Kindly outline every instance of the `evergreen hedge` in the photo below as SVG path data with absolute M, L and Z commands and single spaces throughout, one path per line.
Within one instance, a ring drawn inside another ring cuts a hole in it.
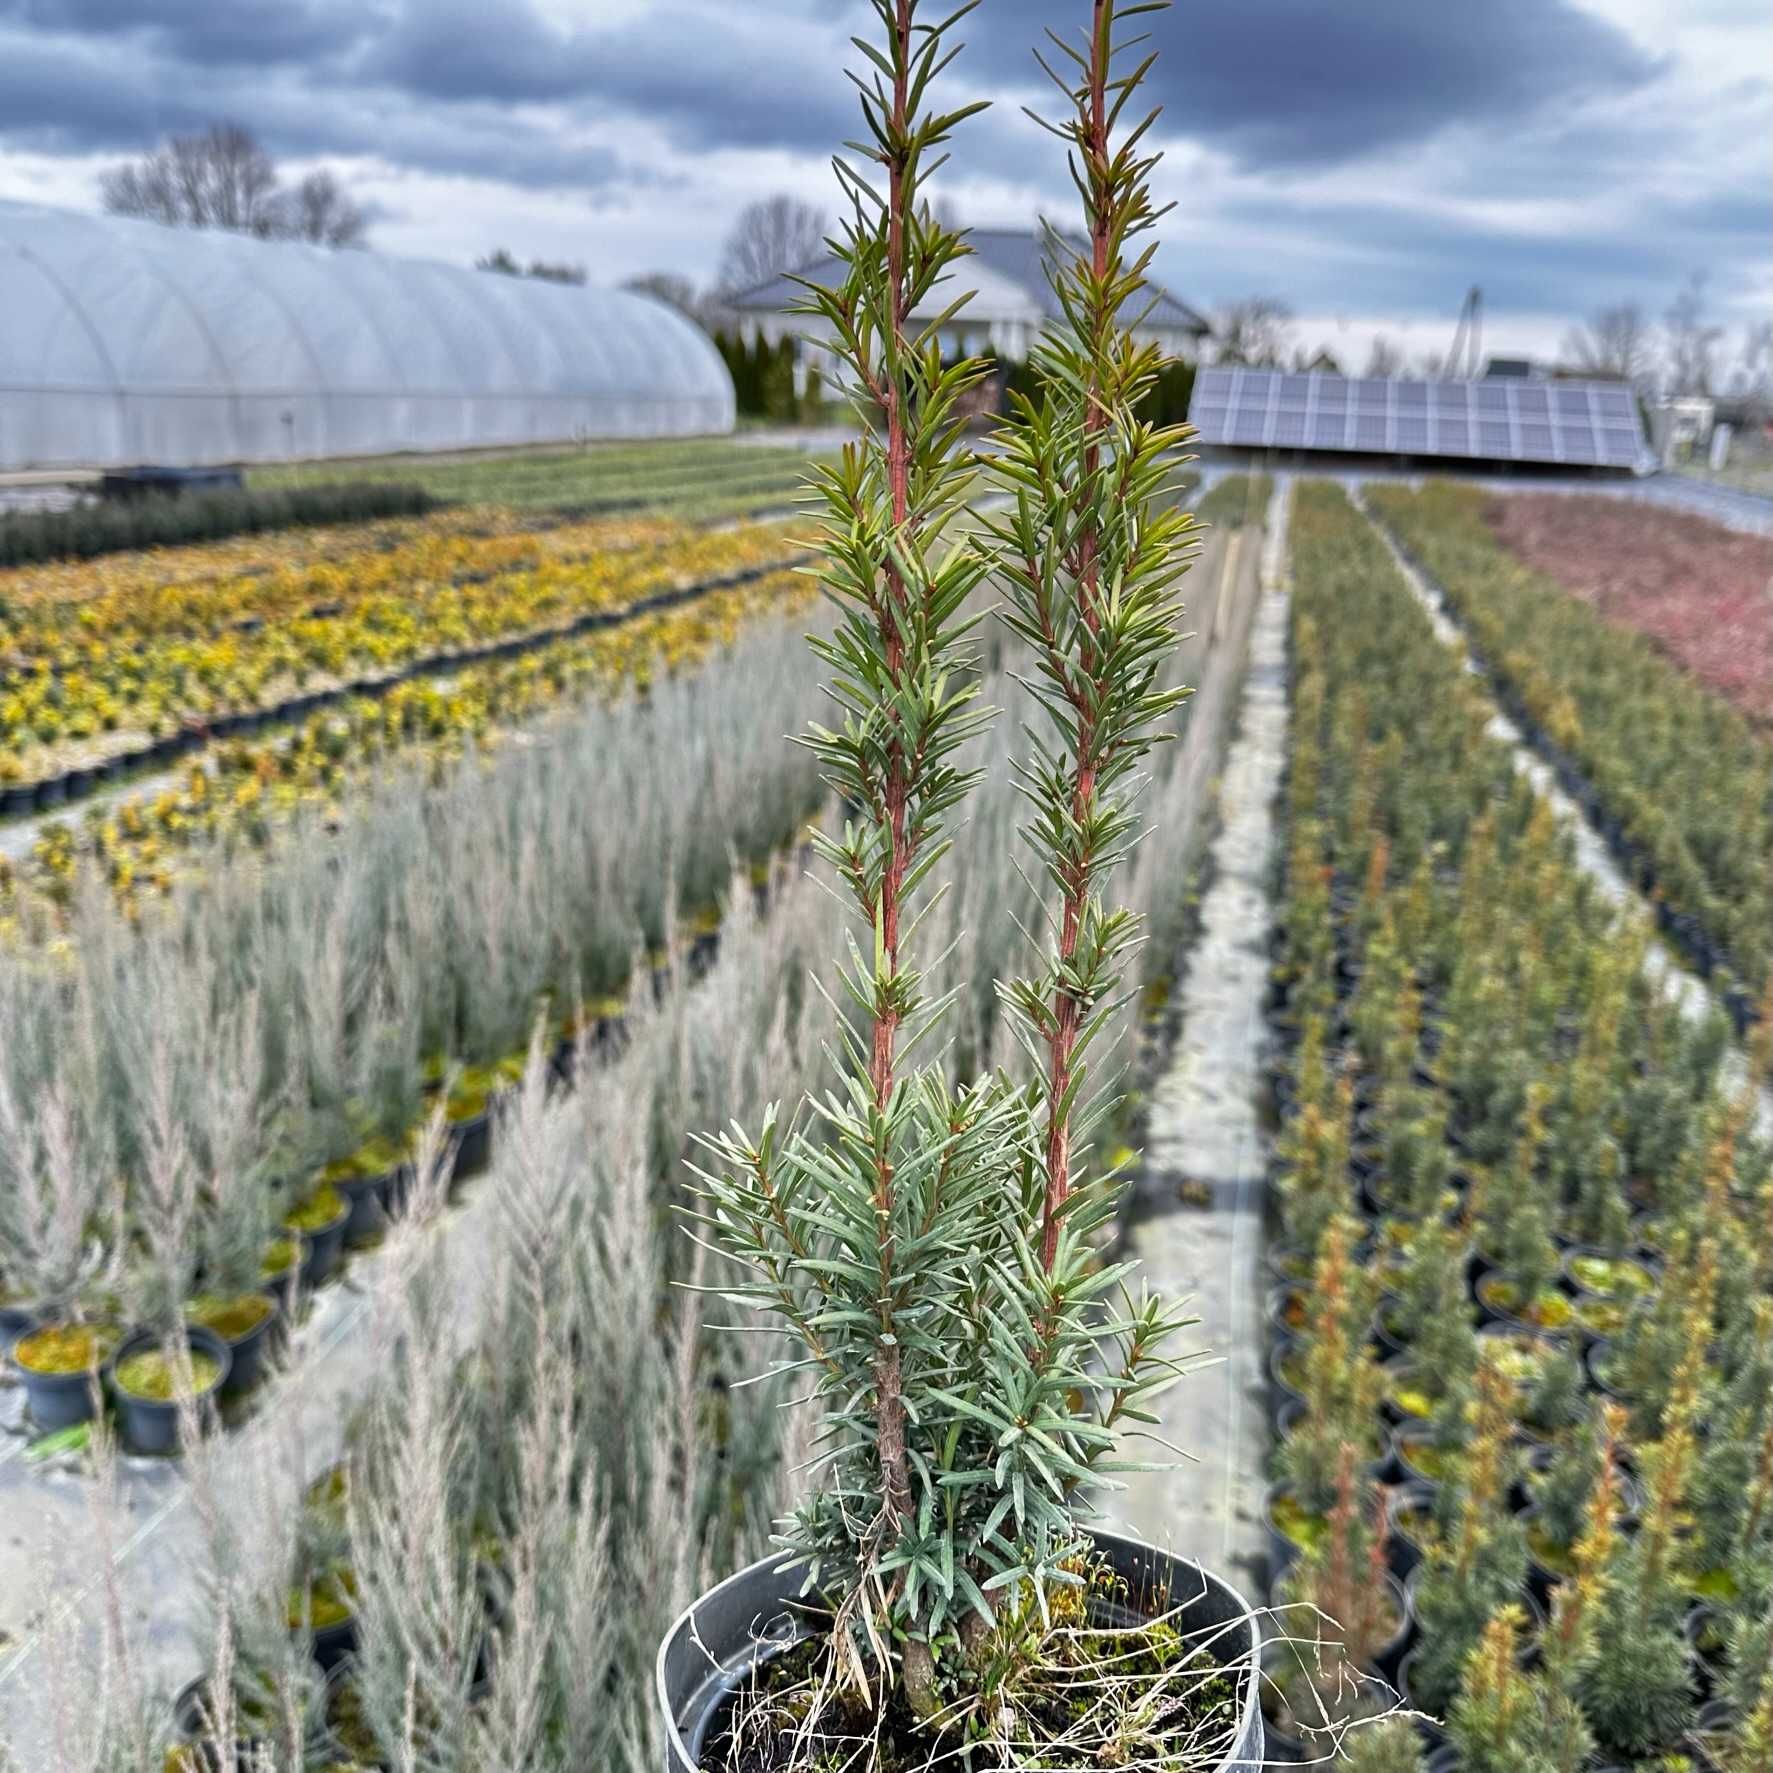
M 155 495 L 132 501 L 79 506 L 65 511 L 19 513 L 0 517 L 0 568 L 65 559 L 77 559 L 144 548 L 216 540 L 237 535 L 322 524 L 357 522 L 390 517 L 424 515 L 444 503 L 418 485 L 366 481 L 273 489 L 254 489 L 177 496 Z

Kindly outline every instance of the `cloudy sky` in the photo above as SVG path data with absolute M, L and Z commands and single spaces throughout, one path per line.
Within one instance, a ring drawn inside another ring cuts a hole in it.
M 1773 312 L 1773 18 L 1766 0 L 1182 0 L 1156 23 L 1164 195 L 1175 200 L 1158 263 L 1162 280 L 1199 306 L 1261 291 L 1284 297 L 1300 317 L 1298 338 L 1358 358 L 1381 329 L 1415 355 L 1445 348 L 1466 287 L 1483 285 L 1496 349 L 1552 350 L 1572 318 L 1628 298 L 1659 315 L 1692 271 L 1703 272 L 1713 317 L 1733 330 Z M 94 208 L 99 171 L 161 135 L 227 115 L 252 125 L 293 170 L 329 163 L 376 212 L 379 249 L 467 262 L 492 246 L 587 263 L 599 281 L 664 267 L 707 280 L 732 213 L 747 198 L 785 188 L 828 207 L 835 196 L 828 155 L 856 125 L 845 38 L 867 11 L 855 0 L 0 0 L 0 194 Z M 1045 23 L 1068 29 L 1085 14 L 1084 0 L 985 0 L 966 25 L 952 90 L 999 101 L 962 133 L 944 190 L 967 221 L 1014 225 L 1065 207 L 1068 187 L 1053 144 L 1020 114 L 1039 94 L 1029 48 Z

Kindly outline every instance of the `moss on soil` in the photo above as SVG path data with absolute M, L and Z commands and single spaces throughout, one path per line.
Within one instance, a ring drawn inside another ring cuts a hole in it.
M 329 1184 L 324 1184 L 304 1201 L 283 1216 L 282 1224 L 291 1231 L 314 1233 L 329 1229 L 347 1210 L 347 1204 L 338 1191 Z
M 1409 1469 L 1421 1477 L 1435 1483 L 1445 1482 L 1453 1465 L 1453 1459 L 1448 1453 L 1427 1442 L 1401 1437 L 1397 1443 L 1399 1456 Z
M 288 1623 L 291 1630 L 301 1630 L 305 1625 L 315 1631 L 322 1631 L 345 1623 L 355 1615 L 355 1583 L 351 1571 L 342 1569 L 324 1574 L 308 1588 L 297 1587 L 291 1590 L 288 1599 Z
M 1545 1570 L 1561 1578 L 1567 1576 L 1573 1568 L 1573 1555 L 1570 1548 L 1558 1545 L 1538 1525 L 1530 1525 L 1527 1534 L 1527 1542 L 1531 1556 Z
M 1567 1295 L 1555 1288 L 1547 1288 L 1531 1303 L 1525 1302 L 1519 1289 L 1501 1277 L 1492 1275 L 1483 1278 L 1478 1287 L 1479 1299 L 1498 1313 L 1540 1329 L 1556 1332 L 1568 1329 L 1575 1315 L 1574 1304 Z
M 1630 1258 L 1613 1258 L 1579 1255 L 1570 1258 L 1568 1266 L 1571 1276 L 1584 1291 L 1605 1298 L 1636 1298 L 1650 1291 L 1654 1284 L 1653 1277 L 1643 1265 Z
M 248 1293 L 229 1296 L 206 1294 L 197 1295 L 186 1304 L 185 1314 L 188 1321 L 208 1329 L 230 1344 L 241 1340 L 265 1323 L 274 1313 L 275 1303 L 263 1294 Z
M 1328 1532 L 1327 1515 L 1310 1511 L 1295 1497 L 1283 1494 L 1275 1498 L 1270 1509 L 1271 1518 L 1277 1531 L 1291 1543 L 1308 1552 L 1316 1549 L 1324 1540 Z
M 323 1183 L 330 1184 L 342 1181 L 366 1181 L 378 1179 L 397 1167 L 405 1159 L 406 1151 L 404 1144 L 386 1137 L 378 1136 L 370 1139 L 346 1156 L 327 1166 L 321 1175 Z
M 114 1377 L 118 1388 L 131 1396 L 154 1402 L 169 1402 L 179 1395 L 177 1370 L 163 1350 L 152 1349 L 133 1354 L 118 1364 Z M 221 1364 L 212 1356 L 196 1348 L 189 1351 L 192 1387 L 186 1395 L 200 1397 L 213 1388 L 221 1378 Z
M 33 1373 L 50 1377 L 89 1373 L 96 1370 L 116 1345 L 117 1333 L 105 1327 L 85 1324 L 48 1325 L 20 1338 L 14 1346 L 14 1357 L 20 1366 Z
M 268 1248 L 261 1262 L 261 1272 L 265 1277 L 273 1279 L 284 1275 L 299 1261 L 301 1250 L 299 1239 L 291 1237 L 278 1240 Z

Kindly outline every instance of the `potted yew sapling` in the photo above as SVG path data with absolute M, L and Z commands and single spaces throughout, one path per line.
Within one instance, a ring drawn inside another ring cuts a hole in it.
M 807 297 L 846 365 L 864 438 L 821 474 L 823 586 L 838 612 L 831 635 L 814 639 L 836 716 L 805 737 L 851 817 L 816 846 L 854 906 L 857 928 L 837 998 L 836 1084 L 824 1097 L 709 1140 L 696 1222 L 736 1273 L 720 1290 L 779 1318 L 823 1412 L 814 1488 L 780 1530 L 780 1551 L 702 1596 L 667 1633 L 657 1667 L 670 1767 L 886 1767 L 971 1750 L 982 1764 L 1242 1768 L 1261 1760 L 1255 1626 L 1241 1597 L 1197 1567 L 1087 1525 L 1090 1490 L 1116 1468 L 1177 1366 L 1166 1350 L 1181 1321 L 1154 1299 L 1126 1296 L 1127 1267 L 1099 1257 L 1120 1184 L 1073 1160 L 1111 1104 L 1092 1085 L 1096 1038 L 1113 1011 L 1136 920 L 1103 898 L 1111 870 L 1133 842 L 1135 769 L 1180 694 L 1159 687 L 1176 631 L 1189 519 L 1162 495 L 1180 434 L 1134 418 L 1162 358 L 1131 339 L 1148 251 L 1128 249 L 1152 224 L 1142 126 L 1119 128 L 1143 68 L 1117 69 L 1118 7 L 1095 0 L 1090 35 L 1061 84 L 1075 112 L 1061 129 L 1087 206 L 1088 247 L 1048 242 L 1063 322 L 1035 350 L 1036 395 L 1004 435 L 997 470 L 1011 501 L 979 550 L 951 535 L 971 474 L 959 451 L 963 399 L 985 373 L 977 360 L 943 361 L 941 336 L 955 311 L 940 289 L 967 251 L 923 197 L 940 146 L 973 109 L 929 109 L 953 22 L 922 24 L 916 0 L 874 0 L 881 41 L 863 44 L 867 174 L 839 164 L 853 211 L 837 244 L 842 281 Z M 1024 830 L 1049 917 L 1036 972 L 1001 987 L 1028 1065 L 951 1085 L 938 1063 L 907 1064 L 917 1046 L 933 1052 L 946 1005 L 925 996 L 913 944 L 947 847 L 943 828 L 974 786 L 966 747 L 988 718 L 976 701 L 969 600 L 993 568 L 1006 590 L 1008 627 L 1030 650 Z
M 1453 1697 L 1466 1661 L 1495 1613 L 1519 1597 L 1528 1568 L 1524 1527 L 1511 1516 L 1508 1497 L 1518 1464 L 1511 1448 L 1513 1388 L 1492 1360 L 1479 1366 L 1470 1430 L 1470 1447 L 1463 1460 L 1445 1534 L 1430 1545 L 1411 1579 L 1413 1602 L 1423 1641 L 1408 1663 L 1406 1682 L 1411 1700 L 1432 1712 L 1443 1713 Z
M 1683 1308 L 1684 1342 L 1661 1415 L 1662 1435 L 1637 1451 L 1645 1489 L 1640 1532 L 1615 1544 L 1607 1579 L 1617 1603 L 1600 1609 L 1593 1626 L 1595 1653 L 1582 1671 L 1582 1701 L 1602 1751 L 1621 1760 L 1642 1760 L 1675 1750 L 1695 1723 L 1696 1701 L 1690 1652 L 1682 1627 L 1691 1599 L 1689 1498 L 1700 1451 L 1699 1426 L 1705 1397 L 1715 1273 L 1715 1251 L 1708 1239 L 1696 1266 L 1694 1290 Z
M 1527 1622 L 1521 1608 L 1506 1605 L 1487 1623 L 1467 1662 L 1462 1685 L 1449 1714 L 1448 1729 L 1462 1773 L 1563 1773 L 1588 1766 L 1591 1743 L 1579 1710 L 1548 1675 L 1526 1671 L 1521 1666 L 1521 1636 Z

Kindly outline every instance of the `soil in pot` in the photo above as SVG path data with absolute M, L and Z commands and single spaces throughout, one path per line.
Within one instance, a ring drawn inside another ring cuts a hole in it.
M 1435 1494 L 1429 1486 L 1412 1482 L 1396 1490 L 1390 1500 L 1387 1517 L 1387 1562 L 1392 1574 L 1401 1582 L 1420 1564 L 1426 1547 L 1436 1532 Z
M 291 1632 L 309 1631 L 314 1659 L 324 1671 L 334 1669 L 356 1646 L 355 1580 L 350 1570 L 342 1568 L 327 1572 L 305 1588 L 294 1588 L 289 1595 L 288 1622 Z
M 1646 1263 L 1630 1256 L 1614 1254 L 1583 1247 L 1566 1251 L 1563 1261 L 1564 1275 L 1574 1290 L 1601 1298 L 1634 1300 L 1651 1292 L 1655 1285 L 1655 1275 Z
M 284 1216 L 282 1222 L 285 1228 L 301 1236 L 304 1249 L 302 1280 L 305 1286 L 312 1288 L 321 1285 L 334 1270 L 342 1252 L 350 1207 L 343 1195 L 329 1184 L 324 1184 Z
M 139 1332 L 119 1346 L 111 1368 L 111 1382 L 124 1437 L 134 1451 L 151 1455 L 177 1452 L 179 1445 L 181 1403 L 195 1403 L 201 1421 L 213 1414 L 213 1399 L 227 1378 L 232 1362 L 226 1343 L 212 1332 L 193 1325 L 186 1332 L 189 1366 L 189 1390 L 183 1389 L 183 1376 L 154 1332 Z
M 359 1248 L 373 1241 L 385 1227 L 383 1208 L 389 1176 L 404 1160 L 404 1150 L 393 1141 L 377 1137 L 329 1167 L 322 1174 L 322 1182 L 338 1191 L 348 1203 L 351 1211 L 345 1227 L 345 1244 Z
M 269 1246 L 261 1262 L 260 1275 L 265 1288 L 278 1299 L 281 1308 L 287 1312 L 292 1308 L 297 1287 L 301 1277 L 303 1246 L 298 1236 L 283 1236 Z
M 1110 1662 L 1115 1685 L 1155 1685 L 1168 1679 L 1188 1706 L 1172 1725 L 1175 1733 L 1212 1730 L 1215 1718 L 1235 1716 L 1240 1694 L 1231 1672 L 1200 1669 L 1182 1675 L 1175 1665 L 1182 1642 L 1169 1626 L 1148 1625 L 1101 1637 L 1069 1640 L 1077 1652 L 1074 1662 L 1054 1662 L 1046 1692 L 1034 1679 L 1018 1698 L 1016 1710 L 1035 1764 L 1061 1768 L 1069 1763 L 1054 1746 L 1077 1729 L 1077 1693 L 1106 1678 Z M 804 1639 L 764 1665 L 755 1690 L 732 1702 L 710 1735 L 700 1764 L 734 1773 L 769 1773 L 821 1763 L 819 1743 L 827 1740 L 834 1767 L 862 1734 L 878 1726 L 875 1717 L 858 1704 L 837 1701 L 810 1741 L 803 1739 L 804 1706 L 810 1693 L 829 1676 L 829 1648 L 823 1636 Z M 879 1724 L 881 1773 L 908 1773 L 944 1750 L 917 1722 L 901 1694 L 894 1693 Z M 1074 1764 L 1083 1769 L 1098 1765 L 1096 1749 L 1077 1754 Z M 964 1739 L 957 1731 L 949 1753 L 964 1753 Z M 1067 1640 L 1054 1637 L 1050 1653 L 1057 1658 Z
M 117 1342 L 116 1332 L 107 1326 L 64 1322 L 44 1325 L 20 1337 L 13 1347 L 10 1360 L 24 1388 L 34 1426 L 44 1433 L 56 1432 L 92 1420 L 97 1408 L 96 1378 Z
M 236 1394 L 250 1388 L 260 1377 L 279 1322 L 280 1310 L 277 1300 L 270 1293 L 256 1292 L 234 1295 L 199 1294 L 186 1304 L 186 1322 L 210 1330 L 227 1345 L 231 1359 L 230 1370 L 223 1388 L 224 1394 Z
M 1233 1590 L 1198 1567 L 1110 1533 L 1097 1531 L 1087 1588 L 1062 1590 L 1053 1597 L 1071 1630 L 1045 1640 L 1043 1666 L 1017 1671 L 1016 1699 L 1023 1713 L 1067 1730 L 1084 1715 L 1076 1706 L 1084 1684 L 1105 1677 L 1103 1647 L 1119 1644 L 1129 1659 L 1148 1663 L 1151 1697 L 1172 1696 L 1201 1722 L 1201 1773 L 1253 1773 L 1265 1760 L 1256 1673 L 1262 1645 L 1247 1605 Z M 827 1650 L 799 1597 L 801 1574 L 784 1555 L 749 1566 L 703 1596 L 670 1628 L 657 1659 L 657 1692 L 666 1727 L 666 1765 L 677 1773 L 734 1769 L 763 1773 L 817 1759 L 820 1742 L 808 1742 L 796 1688 L 821 1670 Z M 882 1745 L 881 1767 L 924 1767 L 947 1743 L 899 1712 L 904 1701 L 895 1697 L 883 1717 L 867 1713 L 860 1726 Z M 1092 1749 L 1073 1757 L 1069 1743 L 1063 1756 L 1017 1746 L 1018 1764 L 1100 1767 Z M 832 1743 L 840 1765 L 854 1747 L 854 1735 Z M 833 1712 L 833 1730 L 855 1730 L 857 1719 L 841 1720 Z M 1088 1721 L 1100 1744 L 1100 1709 Z M 1150 1743 L 1135 1744 L 1136 1758 L 1149 1758 Z M 956 1728 L 956 1750 L 970 1748 Z
M 1527 1300 L 1519 1287 L 1499 1273 L 1492 1271 L 1479 1278 L 1475 1289 L 1478 1302 L 1500 1321 L 1532 1332 L 1555 1335 L 1567 1333 L 1577 1318 L 1577 1307 L 1568 1294 L 1555 1287 L 1544 1288 L 1533 1300 Z

